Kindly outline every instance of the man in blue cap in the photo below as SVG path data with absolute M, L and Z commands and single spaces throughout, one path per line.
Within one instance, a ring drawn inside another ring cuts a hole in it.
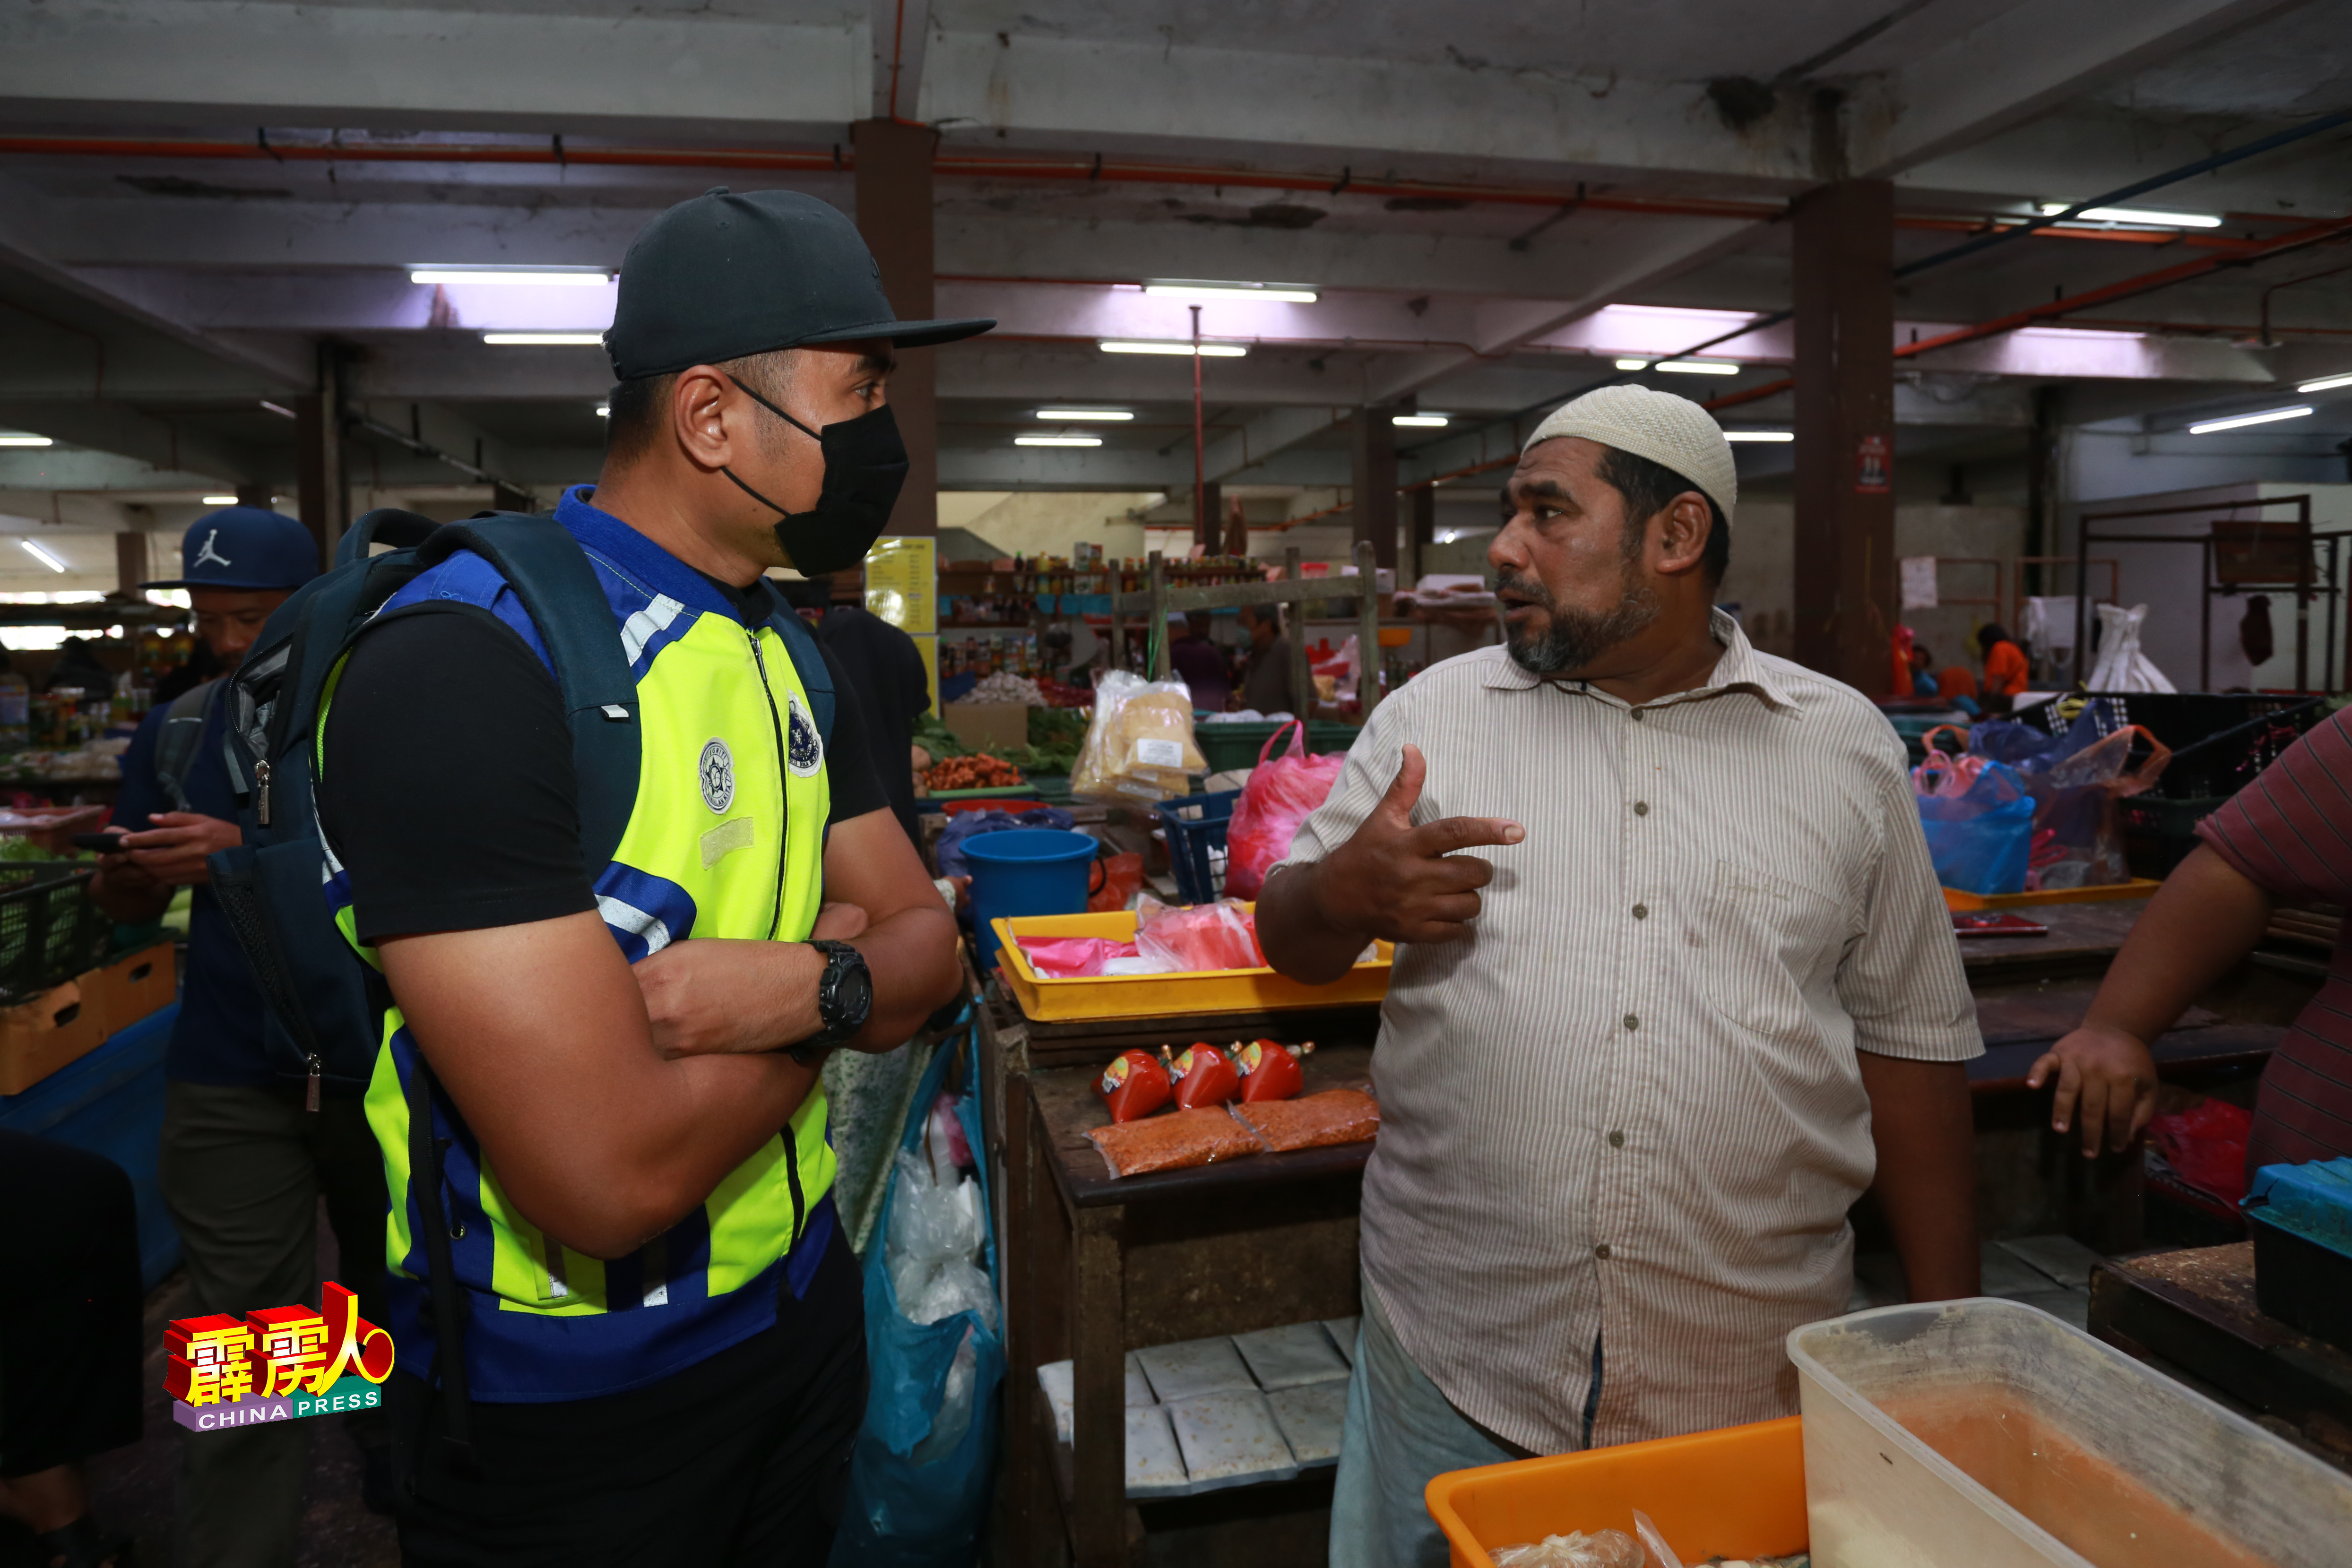
M 383 1173 L 358 1098 L 324 1097 L 316 1114 L 305 1112 L 304 1084 L 276 1071 L 263 1052 L 263 1000 L 209 882 L 205 856 L 240 842 L 237 803 L 223 756 L 225 678 L 216 678 L 150 712 L 123 759 L 123 785 L 111 824 L 121 831 L 121 852 L 102 855 L 92 898 L 126 924 L 155 920 L 183 886 L 194 889 L 182 1003 L 167 1057 L 167 1097 L 161 1151 L 162 1188 L 183 1239 L 191 1316 L 319 1301 L 315 1210 L 323 1193 L 341 1251 L 339 1281 L 361 1293 L 362 1316 L 382 1307 Z M 232 1568 L 290 1568 L 295 1557 L 310 1422 L 292 1422 L 205 1435 L 184 1444 L 173 1562 Z M 199 635 L 221 670 L 233 674 L 274 610 L 320 570 L 317 541 L 294 517 L 242 505 L 206 513 L 185 532 L 181 576 L 143 587 L 188 591 Z M 369 1460 L 371 1502 L 390 1497 L 382 1423 L 373 1412 L 345 1418 Z

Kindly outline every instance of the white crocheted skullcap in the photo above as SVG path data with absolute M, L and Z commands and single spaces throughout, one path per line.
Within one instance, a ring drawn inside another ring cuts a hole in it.
M 1538 425 L 1522 452 L 1551 437 L 1579 436 L 1649 459 L 1680 476 L 1717 504 L 1727 524 L 1732 519 L 1738 491 L 1737 471 L 1730 447 L 1716 420 L 1697 403 L 1681 396 L 1631 384 L 1616 384 L 1591 391 L 1554 411 Z

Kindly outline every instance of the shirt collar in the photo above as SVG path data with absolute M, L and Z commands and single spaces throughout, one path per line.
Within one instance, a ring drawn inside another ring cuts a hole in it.
M 1795 712 L 1795 705 L 1760 660 L 1736 619 L 1720 608 L 1711 610 L 1710 634 L 1723 650 L 1706 682 L 1696 688 L 1660 697 L 1643 706 L 1655 707 L 1711 695 L 1733 689 L 1751 690 L 1772 707 Z M 1482 683 L 1490 689 L 1527 689 L 1552 683 L 1527 670 L 1499 648 L 1490 660 Z M 1617 706 L 1632 706 L 1582 682 L 1559 683 L 1564 690 L 1578 692 Z
M 753 586 L 767 597 L 747 594 L 752 604 L 739 604 L 712 581 L 618 517 L 593 505 L 593 486 L 583 485 L 565 489 L 555 509 L 556 520 L 583 545 L 649 589 L 700 611 L 717 613 L 747 625 L 761 624 L 773 611 L 772 592 L 763 582 Z M 768 612 L 753 617 L 752 609 L 760 602 L 768 603 Z

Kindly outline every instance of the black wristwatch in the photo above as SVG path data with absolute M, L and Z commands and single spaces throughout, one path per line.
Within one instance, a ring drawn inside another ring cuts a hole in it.
M 817 939 L 807 944 L 824 955 L 826 962 L 817 990 L 817 1005 L 823 1027 L 818 1033 L 793 1046 L 792 1057 L 806 1065 L 815 1065 L 833 1048 L 858 1034 L 870 1017 L 873 995 L 870 974 L 861 952 L 847 943 Z

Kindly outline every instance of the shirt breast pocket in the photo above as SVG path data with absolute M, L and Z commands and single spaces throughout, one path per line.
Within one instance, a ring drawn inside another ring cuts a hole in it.
M 1723 1016 L 1744 1029 L 1775 1038 L 1805 1039 L 1819 1032 L 1806 995 L 1834 968 L 1855 925 L 1852 904 L 1802 883 L 1727 860 L 1717 862 L 1714 884 L 1699 904 L 1706 914 L 1702 927 L 1692 935 L 1711 1001 Z

